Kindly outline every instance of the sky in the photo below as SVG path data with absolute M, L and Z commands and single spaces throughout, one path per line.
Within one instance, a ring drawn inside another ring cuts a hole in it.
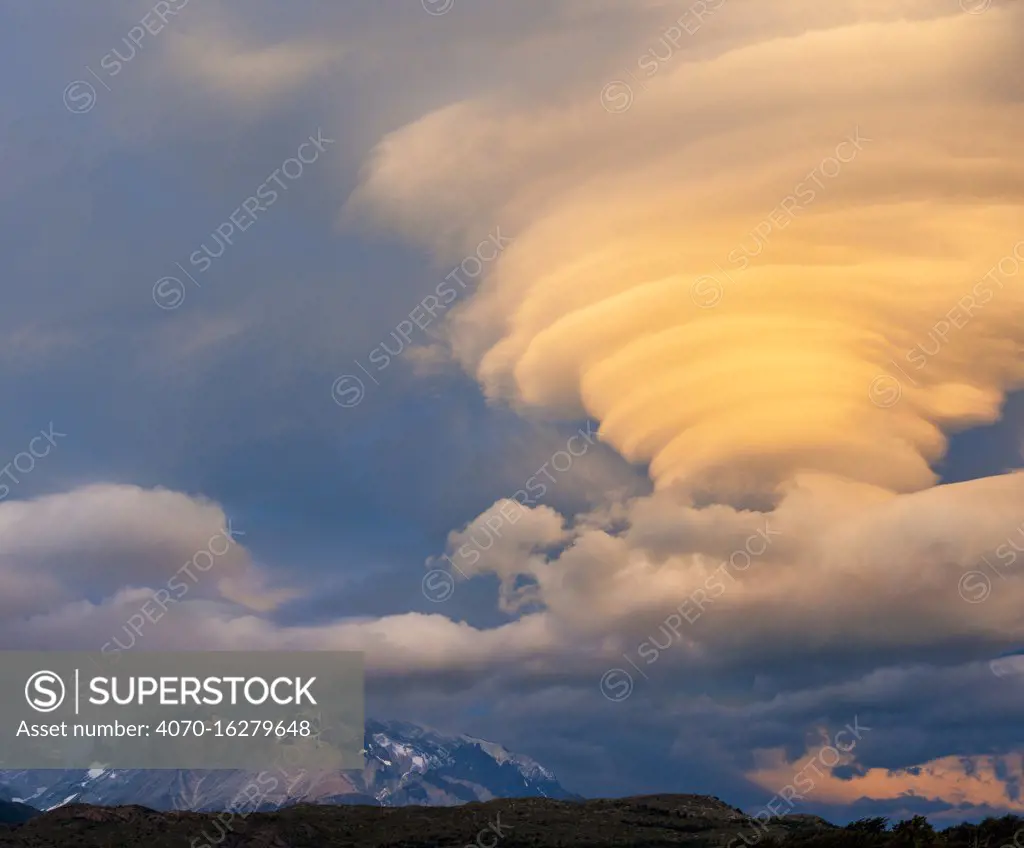
M 368 713 L 497 740 L 546 764 L 570 790 L 592 796 L 697 791 L 756 812 L 796 785 L 781 809 L 833 818 L 924 813 L 941 823 L 1022 809 L 1024 676 L 990 661 L 1024 646 L 1024 474 L 1024 225 L 1023 4 L 1016 0 L 422 0 L 64 3 L 42 0 L 0 8 L 3 306 L 0 323 L 0 645 L 9 649 L 346 649 L 366 652 Z

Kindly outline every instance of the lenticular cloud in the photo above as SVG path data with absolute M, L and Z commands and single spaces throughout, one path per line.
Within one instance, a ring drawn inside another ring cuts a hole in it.
M 449 535 L 450 558 L 465 576 L 489 572 L 501 577 L 505 611 L 535 610 L 502 628 L 503 646 L 526 653 L 600 657 L 608 666 L 651 661 L 638 650 L 669 622 L 687 621 L 657 662 L 694 669 L 852 650 L 918 657 L 954 644 L 988 658 L 1024 638 L 1019 616 L 1024 582 L 983 571 L 985 560 L 1018 527 L 1024 500 L 1024 473 L 940 486 L 935 470 L 952 432 L 998 419 L 1005 396 L 1024 382 L 1024 168 L 1016 149 L 1024 127 L 1024 80 L 1012 73 L 1024 43 L 1024 6 L 997 2 L 982 16 L 919 2 L 726 3 L 646 79 L 635 75 L 647 43 L 625 45 L 608 57 L 606 78 L 517 97 L 512 84 L 434 111 L 381 140 L 349 209 L 404 231 L 455 264 L 495 225 L 514 238 L 481 285 L 448 319 L 450 350 L 490 397 L 528 412 L 596 418 L 602 441 L 650 472 L 654 494 L 623 499 L 601 514 L 523 522 L 506 543 L 471 563 L 459 555 L 473 522 Z M 773 544 L 745 570 L 723 566 L 768 519 Z M 561 549 L 553 555 L 540 526 L 558 527 Z M 676 19 L 686 4 L 661 3 Z
M 1024 14 L 1019 6 L 995 6 L 984 17 L 958 13 L 929 20 L 872 20 L 865 4 L 837 3 L 837 25 L 787 33 L 783 2 L 778 13 L 780 32 L 752 42 L 743 29 L 743 8 L 721 10 L 679 55 L 633 92 L 626 112 L 608 111 L 595 91 L 576 92 L 574 108 L 504 105 L 497 96 L 485 96 L 435 113 L 385 139 L 355 200 L 443 246 L 460 226 L 468 239 L 484 212 L 517 236 L 492 278 L 451 324 L 454 351 L 494 397 L 599 419 L 602 438 L 635 463 L 648 463 L 655 483 L 729 500 L 777 488 L 806 470 L 903 493 L 931 486 L 950 431 L 997 418 L 1004 394 L 1024 379 L 1019 353 L 1024 336 L 1024 170 L 1015 149 L 1024 125 L 1021 80 L 1004 72 L 1019 52 Z M 432 204 L 448 207 L 443 229 L 428 212 Z M 716 49 L 699 52 L 703 33 Z

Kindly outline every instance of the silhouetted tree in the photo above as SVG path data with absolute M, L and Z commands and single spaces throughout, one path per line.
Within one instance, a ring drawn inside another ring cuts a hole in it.
M 900 821 L 893 829 L 893 836 L 896 843 L 901 846 L 912 846 L 912 848 L 926 848 L 936 843 L 936 832 L 924 815 L 916 815 L 912 819 Z
M 881 834 L 887 832 L 889 825 L 888 817 L 880 816 L 862 818 L 847 825 L 847 829 L 857 832 L 872 834 Z

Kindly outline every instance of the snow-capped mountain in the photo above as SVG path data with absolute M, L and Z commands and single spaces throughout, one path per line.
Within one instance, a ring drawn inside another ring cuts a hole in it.
M 45 811 L 73 802 L 107 805 L 137 804 L 159 810 L 253 810 L 252 797 L 257 797 L 258 809 L 274 809 L 296 803 L 407 805 L 447 806 L 506 797 L 545 797 L 568 800 L 577 797 L 563 788 L 551 772 L 530 758 L 510 752 L 496 743 L 467 736 L 448 737 L 408 723 L 367 721 L 364 740 L 365 767 L 361 770 L 310 774 L 299 771 L 177 770 L 116 769 L 0 771 L 0 783 L 7 787 L 13 799 Z

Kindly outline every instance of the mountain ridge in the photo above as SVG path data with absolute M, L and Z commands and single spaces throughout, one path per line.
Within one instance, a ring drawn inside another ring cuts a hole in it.
M 580 797 L 566 790 L 551 771 L 528 756 L 511 752 L 498 743 L 465 735 L 449 736 L 406 722 L 367 720 L 364 735 L 365 768 L 342 772 L 206 770 L 84 769 L 48 771 L 0 771 L 0 784 L 7 784 L 12 800 L 47 811 L 75 803 L 111 806 L 137 804 L 155 810 L 215 811 L 252 806 L 267 812 L 297 803 L 450 806 L 497 798 L 540 797 L 568 800 Z

